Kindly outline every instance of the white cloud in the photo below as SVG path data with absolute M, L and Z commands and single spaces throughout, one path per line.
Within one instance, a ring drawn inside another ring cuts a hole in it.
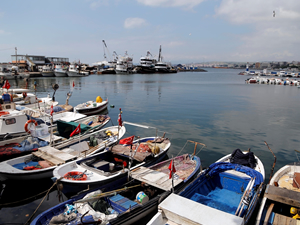
M 165 46 L 170 48 L 175 47 L 181 46 L 184 45 L 184 42 L 176 41 L 170 41 L 172 42 L 168 42 Z
M 127 18 L 124 23 L 124 27 L 127 29 L 138 28 L 146 25 L 147 24 L 145 20 L 141 18 Z
M 94 10 L 100 7 L 101 6 L 105 5 L 107 6 L 109 2 L 109 0 L 91 0 L 93 1 L 88 0 L 86 1 L 91 2 L 90 4 L 90 8 Z
M 215 16 L 226 20 L 234 25 L 243 25 L 249 30 L 239 37 L 242 43 L 231 56 L 233 59 L 248 60 L 296 60 L 300 57 L 298 51 L 296 48 L 300 43 L 299 37 L 300 33 L 299 18 L 300 20 L 300 0 L 294 0 L 284 1 L 278 0 L 222 0 L 221 4 L 216 10 Z M 275 17 L 273 17 L 273 11 L 275 11 Z
M 283 1 L 281 0 L 263 0 L 265 1 L 257 0 L 222 0 L 221 4 L 216 10 L 216 15 L 224 18 L 235 24 L 246 24 L 258 22 L 270 22 L 275 19 L 280 20 L 293 20 L 298 19 L 299 21 L 300 15 L 299 11 L 300 9 L 300 1 L 296 0 Z M 275 17 L 273 17 L 273 11 L 275 11 Z
M 188 9 L 192 9 L 194 7 L 198 5 L 204 1 L 206 0 L 136 0 L 140 3 L 148 6 L 163 7 L 183 7 Z

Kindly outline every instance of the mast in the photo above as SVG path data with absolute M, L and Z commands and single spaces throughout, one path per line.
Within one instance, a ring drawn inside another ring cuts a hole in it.
M 160 63 L 161 59 L 161 44 L 160 46 L 158 60 Z
M 17 47 L 15 47 L 15 51 L 16 59 L 16 66 L 18 66 L 17 61 Z

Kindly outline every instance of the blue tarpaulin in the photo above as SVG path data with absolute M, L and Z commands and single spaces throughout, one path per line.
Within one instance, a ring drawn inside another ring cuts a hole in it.
M 212 177 L 214 175 L 227 170 L 235 170 L 246 174 L 253 178 L 255 178 L 255 181 L 254 186 L 259 185 L 264 181 L 262 174 L 255 170 L 248 167 L 237 164 L 222 162 L 217 162 L 219 163 L 214 163 L 210 165 L 208 169 L 206 170 L 205 175 L 208 176 Z

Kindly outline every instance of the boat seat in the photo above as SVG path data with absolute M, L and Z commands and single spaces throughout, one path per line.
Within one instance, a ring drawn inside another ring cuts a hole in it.
M 131 200 L 119 194 L 118 194 L 114 196 L 109 198 L 109 199 L 112 203 L 112 205 L 115 209 L 116 208 L 122 212 L 134 207 L 139 204 L 138 203 Z

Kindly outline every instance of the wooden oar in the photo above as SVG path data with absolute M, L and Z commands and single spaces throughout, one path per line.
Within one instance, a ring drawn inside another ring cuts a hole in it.
M 100 198 L 109 196 L 116 193 L 129 189 L 134 188 L 142 185 L 140 184 L 136 185 L 130 187 L 126 187 L 112 191 L 107 192 L 99 194 L 96 195 L 90 198 L 82 199 L 74 202 L 74 204 L 76 203 L 80 203 L 87 202 L 91 200 L 95 200 Z

